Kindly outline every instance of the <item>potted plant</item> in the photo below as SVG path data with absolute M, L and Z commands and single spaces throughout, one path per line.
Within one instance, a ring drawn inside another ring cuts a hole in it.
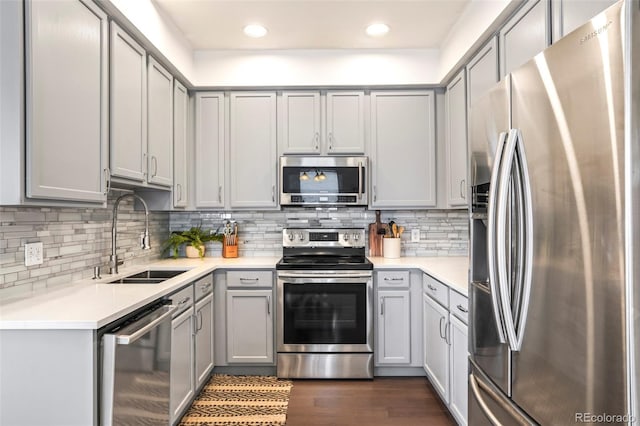
M 206 231 L 198 226 L 185 231 L 173 231 L 167 240 L 163 243 L 162 248 L 163 253 L 170 249 L 172 249 L 173 257 L 177 259 L 180 246 L 184 244 L 186 245 L 185 250 L 187 257 L 193 258 L 198 257 L 203 258 L 205 251 L 205 243 L 211 241 L 216 241 L 221 242 L 223 239 L 223 235 L 210 231 Z

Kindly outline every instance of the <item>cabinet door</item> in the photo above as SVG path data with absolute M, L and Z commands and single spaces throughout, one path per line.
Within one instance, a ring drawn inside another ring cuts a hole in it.
M 423 328 L 424 338 L 423 342 L 424 348 L 424 368 L 430 379 L 431 383 L 447 405 L 449 402 L 449 346 L 445 338 L 448 316 L 447 310 L 441 306 L 426 294 L 423 294 Z
M 141 182 L 146 180 L 147 114 L 146 106 L 147 84 L 147 75 L 146 52 L 141 46 L 113 22 L 111 21 L 110 70 L 110 170 L 112 175 Z
M 173 147 L 173 79 L 172 75 L 151 57 L 148 57 L 147 89 L 148 131 L 148 182 L 165 186 L 172 186 L 173 182 L 172 174 L 173 170 L 173 161 L 172 157 Z
M 320 154 L 320 94 L 317 92 L 283 92 L 281 105 L 282 105 L 281 117 L 282 125 L 282 130 L 280 150 L 282 154 Z
M 173 193 L 174 207 L 187 207 L 188 203 L 187 148 L 187 122 L 188 100 L 188 93 L 186 88 L 175 79 L 174 90 L 174 126 L 173 149 L 174 175 Z
M 410 298 L 410 293 L 408 289 L 400 291 L 379 291 L 377 297 L 377 307 L 378 311 L 377 320 L 377 337 L 375 355 L 377 365 L 394 364 L 411 364 L 411 346 L 410 342 L 411 330 L 410 323 L 411 319 Z
M 467 326 L 454 316 L 450 315 L 450 321 L 447 336 L 450 343 L 451 387 L 451 395 L 449 409 L 460 425 L 467 425 L 468 421 L 467 416 L 468 410 L 467 406 L 468 394 L 468 378 L 469 374 L 468 367 L 468 359 Z
M 467 97 L 468 103 L 468 108 L 471 108 L 476 100 L 484 94 L 499 81 L 497 37 L 492 37 L 475 55 L 468 64 L 466 68 L 467 86 L 468 93 Z
M 210 373 L 213 368 L 213 344 L 214 338 L 213 334 L 214 330 L 213 309 L 213 293 L 198 302 L 195 307 L 195 320 L 196 324 L 195 341 L 195 367 L 196 389 L 203 385 L 208 378 Z
M 25 5 L 26 23 L 25 35 L 26 75 L 26 197 L 87 202 L 104 202 L 106 198 L 107 165 L 108 51 L 107 16 L 92 1 L 27 1 Z
M 446 175 L 447 201 L 448 205 L 452 207 L 467 205 L 467 184 L 467 112 L 465 74 L 463 70 L 457 75 L 447 87 L 446 97 L 447 121 L 446 154 L 446 161 L 447 171 Z
M 371 131 L 372 145 L 371 149 L 372 189 L 371 208 L 409 208 L 432 207 L 436 205 L 435 131 L 434 118 L 434 93 L 430 91 L 414 91 L 410 92 L 371 92 Z
M 170 385 L 170 402 L 171 424 L 176 421 L 186 406 L 190 403 L 194 393 L 194 353 L 193 330 L 193 309 L 190 308 L 172 321 L 171 350 Z
M 364 109 L 364 92 L 357 91 L 355 92 L 328 92 L 326 96 L 326 141 L 328 154 L 365 154 Z
M 528 0 L 522 8 L 507 22 L 499 33 L 500 41 L 500 75 L 503 77 L 534 57 L 538 53 L 550 45 L 549 2 L 544 0 Z
M 226 332 L 227 336 L 227 363 L 264 364 L 273 364 L 274 360 L 273 343 L 272 292 L 271 290 L 227 290 L 226 298 L 227 324 Z
M 225 130 L 224 111 L 224 92 L 197 92 L 196 96 L 195 117 L 195 190 L 196 197 L 195 202 L 196 208 L 224 208 L 224 175 L 225 153 L 224 134 Z
M 230 208 L 273 208 L 277 207 L 276 198 L 277 157 L 276 124 L 276 94 L 272 92 L 256 92 L 254 93 L 232 93 L 230 100 L 230 139 L 229 143 L 230 155 Z
M 596 15 L 615 3 L 618 0 L 552 0 L 553 33 L 552 42 L 555 42 L 588 21 Z

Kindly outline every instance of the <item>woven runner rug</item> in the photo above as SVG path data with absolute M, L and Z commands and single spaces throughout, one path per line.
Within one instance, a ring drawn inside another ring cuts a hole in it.
M 180 426 L 203 426 L 208 425 L 249 426 L 285 425 L 287 409 L 292 382 L 287 380 L 279 380 L 275 377 L 263 376 L 235 376 L 214 374 L 205 386 L 199 396 L 194 402 L 181 421 Z

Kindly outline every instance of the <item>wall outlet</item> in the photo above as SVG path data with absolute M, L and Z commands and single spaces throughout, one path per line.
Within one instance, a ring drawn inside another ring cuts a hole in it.
M 420 240 L 420 230 L 418 229 L 412 229 L 411 232 L 411 241 L 414 242 L 419 242 Z
M 35 243 L 25 243 L 25 266 L 39 265 L 43 263 L 43 244 L 44 243 L 40 242 Z

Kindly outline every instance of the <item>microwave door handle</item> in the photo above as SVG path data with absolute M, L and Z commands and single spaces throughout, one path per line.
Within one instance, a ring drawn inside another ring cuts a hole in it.
M 362 162 L 358 162 L 358 198 L 362 200 Z

